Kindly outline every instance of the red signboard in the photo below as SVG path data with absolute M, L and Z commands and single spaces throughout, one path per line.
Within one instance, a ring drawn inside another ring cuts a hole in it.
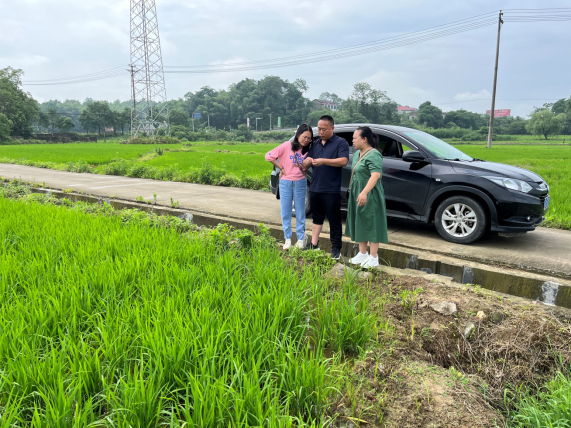
M 498 109 L 494 110 L 494 117 L 504 117 L 511 116 L 511 109 Z M 486 114 L 490 115 L 491 114 L 491 110 L 486 110 Z

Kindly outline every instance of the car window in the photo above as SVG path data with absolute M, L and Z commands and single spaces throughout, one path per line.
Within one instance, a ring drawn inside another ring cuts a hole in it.
M 415 148 L 411 147 L 405 143 L 400 143 L 402 148 L 402 152 L 401 155 L 402 158 L 402 153 L 412 150 L 416 150 Z
M 379 142 L 378 150 L 380 151 L 383 156 L 386 156 L 387 150 L 392 143 L 391 142 L 391 138 L 383 135 L 377 134 L 377 135 Z
M 404 151 L 413 150 L 415 149 L 404 145 L 400 142 L 393 138 L 385 135 L 380 134 L 378 135 L 379 141 L 379 149 L 384 157 L 397 158 L 401 158 Z
M 386 135 L 378 134 L 379 142 L 379 149 L 384 157 L 401 158 L 404 152 L 412 150 L 417 150 L 417 148 L 400 139 L 398 140 L 390 136 Z
M 471 161 L 472 158 L 445 142 L 427 133 L 415 130 L 407 131 L 406 135 L 422 144 L 424 148 L 440 159 L 453 159 Z
M 352 147 L 352 144 L 353 132 L 336 132 L 335 134 L 344 139 L 348 142 L 349 146 Z

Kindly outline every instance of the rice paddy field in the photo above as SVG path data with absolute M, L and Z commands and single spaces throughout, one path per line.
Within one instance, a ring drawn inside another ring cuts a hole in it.
M 194 146 L 188 149 L 192 151 L 176 152 L 164 152 L 162 156 L 155 157 L 147 162 L 147 164 L 158 167 L 171 167 L 176 169 L 185 170 L 201 168 L 206 162 L 215 168 L 219 168 L 234 174 L 240 175 L 245 174 L 252 176 L 265 175 L 267 180 L 268 171 L 271 171 L 271 165 L 266 161 L 264 157 L 266 153 L 277 146 L 277 144 L 271 143 L 261 143 L 259 144 L 250 144 L 223 146 Z
M 27 145 L 11 146 L 0 146 L 0 162 L 21 164 L 79 172 L 88 172 L 144 178 L 189 182 L 247 188 L 259 190 L 268 190 L 268 175 L 272 167 L 264 158 L 265 153 L 278 145 L 278 143 L 229 143 L 203 142 L 159 147 L 112 143 Z M 509 164 L 531 170 L 541 175 L 551 187 L 551 202 L 545 225 L 551 227 L 571 229 L 571 147 L 562 144 L 563 140 L 554 140 L 551 145 L 536 145 L 530 139 L 525 145 L 495 144 L 491 150 L 486 149 L 484 144 L 457 145 L 459 149 L 472 156 L 491 161 Z
M 174 217 L 162 217 L 135 210 L 118 211 L 106 204 L 75 203 L 32 192 L 16 179 L 0 188 L 0 427 L 139 427 L 345 427 L 349 426 L 416 427 L 433 426 L 494 427 L 568 426 L 569 414 L 570 315 L 555 319 L 549 309 L 506 300 L 474 286 L 450 287 L 426 279 L 375 273 L 365 281 L 349 271 L 336 278 L 327 273 L 334 263 L 320 251 L 282 253 L 263 225 L 256 231 L 234 230 L 223 223 L 214 228 L 201 228 Z M 508 318 L 500 325 L 483 321 L 469 343 L 455 333 L 479 310 L 487 313 L 500 307 Z M 444 297 L 460 303 L 456 317 L 441 316 L 421 303 Z
M 261 228 L 258 236 L 248 231 L 234 231 L 224 224 L 212 230 L 181 233 L 180 228 L 150 223 L 145 213 L 113 215 L 104 208 L 95 216 L 79 209 L 5 198 L 0 193 L 0 293 L 0 427 L 68 427 L 259 427 L 323 426 L 325 407 L 336 386 L 335 373 L 322 351 L 328 346 L 333 352 L 359 354 L 376 331 L 365 294 L 349 282 L 342 291 L 331 290 L 318 265 L 301 268 L 281 257 L 272 238 Z
M 493 140 L 493 146 L 500 145 L 556 145 L 571 144 L 571 135 L 550 136 L 547 141 L 543 136 L 531 135 L 514 135 L 515 141 L 514 139 L 506 140 Z M 486 137 L 480 141 L 462 141 L 461 139 L 445 138 L 443 139 L 450 144 L 475 145 L 487 145 L 487 134 Z
M 72 143 L 70 144 L 52 144 L 0 146 L 0 157 L 37 162 L 50 162 L 55 163 L 82 162 L 91 165 L 100 165 L 108 163 L 115 159 L 135 159 L 139 156 L 149 152 L 152 148 L 142 145 L 125 145 L 117 143 Z

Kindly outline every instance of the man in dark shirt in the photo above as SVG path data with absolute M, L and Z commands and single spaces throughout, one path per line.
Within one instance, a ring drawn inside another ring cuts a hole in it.
M 346 140 L 334 134 L 334 120 L 331 116 L 325 115 L 318 122 L 318 129 L 319 137 L 314 142 L 304 162 L 305 169 L 313 165 L 313 178 L 309 188 L 310 202 L 313 217 L 312 234 L 312 241 L 308 248 L 317 250 L 319 237 L 323 224 L 326 217 L 330 226 L 330 236 L 332 247 L 331 257 L 339 260 L 342 244 L 341 199 L 340 195 L 342 176 L 342 169 L 349 161 L 349 146 Z

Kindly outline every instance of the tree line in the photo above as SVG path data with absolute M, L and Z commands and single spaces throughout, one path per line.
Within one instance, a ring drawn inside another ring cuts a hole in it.
M 494 117 L 494 134 L 519 135 L 531 134 L 543 136 L 546 140 L 550 135 L 571 134 L 571 96 L 567 99 L 563 98 L 554 103 L 547 103 L 540 107 L 535 107 L 528 120 L 521 117 Z M 472 137 L 480 139 L 483 134 L 487 135 L 490 117 L 486 114 L 479 114 L 462 109 L 445 113 L 439 108 L 426 101 L 419 106 L 416 124 L 435 129 L 452 128 L 469 129 L 473 131 Z M 466 139 L 471 139 L 468 134 Z
M 309 88 L 305 80 L 299 79 L 292 82 L 276 76 L 266 76 L 260 80 L 244 79 L 226 89 L 218 90 L 206 86 L 195 92 L 189 92 L 181 98 L 167 102 L 171 135 L 180 138 L 197 139 L 210 129 L 232 132 L 247 139 L 251 138 L 251 130 L 266 131 L 280 128 L 293 128 L 304 122 L 314 126 L 323 114 L 331 114 L 338 123 L 370 123 L 399 125 L 423 129 L 442 137 L 459 135 L 464 139 L 480 140 L 487 131 L 490 116 L 461 109 L 445 113 L 429 101 L 422 103 L 415 118 L 397 112 L 398 104 L 383 91 L 363 82 L 355 84 L 349 97 L 344 99 L 333 93 L 323 92 L 318 99 L 337 104 L 337 110 L 324 109 L 315 105 L 313 101 L 305 96 Z M 22 71 L 8 67 L 0 71 L 0 140 L 11 136 L 28 138 L 34 133 L 73 132 L 96 133 L 100 135 L 107 135 L 106 129 L 115 134 L 129 133 L 131 123 L 131 101 L 99 101 L 88 98 L 83 102 L 75 100 L 36 102 L 31 95 L 22 90 Z M 546 137 L 556 134 L 571 134 L 571 97 L 535 109 L 528 119 L 520 117 L 499 117 L 494 120 L 494 133 L 507 135 L 536 134 Z M 249 117 L 250 127 L 245 126 Z

